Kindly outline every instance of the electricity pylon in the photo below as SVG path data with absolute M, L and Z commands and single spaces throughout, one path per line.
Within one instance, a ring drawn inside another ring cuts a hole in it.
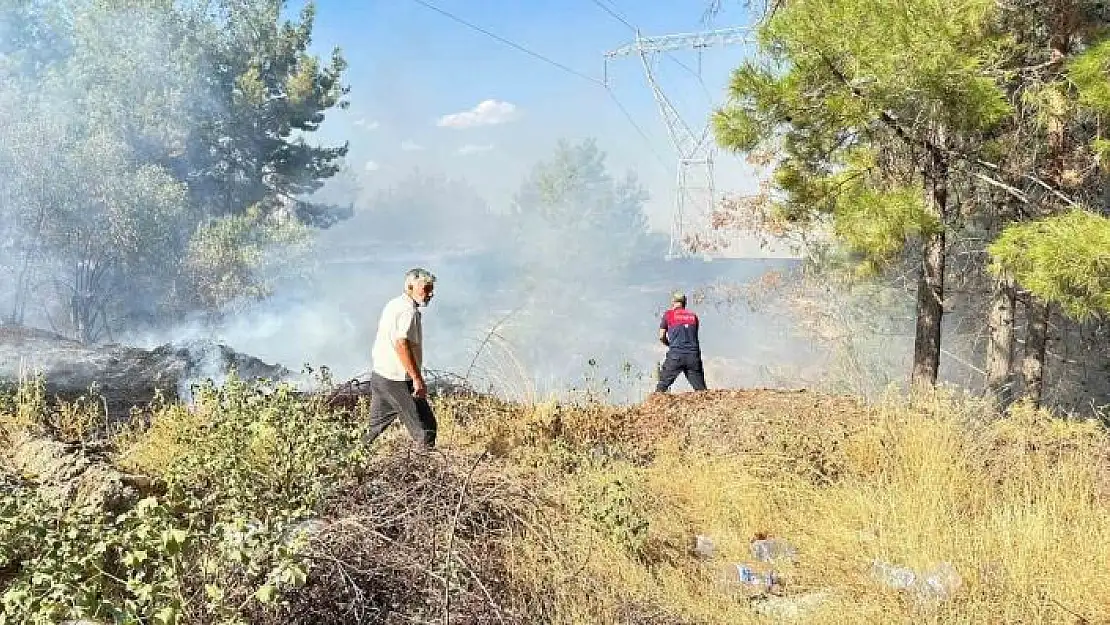
M 659 54 L 674 50 L 692 49 L 699 50 L 709 47 L 751 42 L 753 29 L 749 27 L 734 27 L 704 32 L 644 37 L 637 30 L 636 40 L 606 53 L 606 84 L 608 80 L 608 60 L 635 54 L 641 59 L 648 82 L 678 156 L 675 205 L 672 217 L 668 258 L 689 255 L 717 243 L 710 227 L 703 232 L 688 236 L 685 226 L 688 212 L 695 212 L 694 218 L 707 225 L 716 202 L 713 163 L 716 148 L 707 122 L 697 133 L 685 121 L 667 96 L 656 77 L 653 66 Z

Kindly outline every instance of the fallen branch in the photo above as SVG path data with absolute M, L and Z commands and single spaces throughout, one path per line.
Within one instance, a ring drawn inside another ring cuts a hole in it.
M 485 459 L 489 450 L 485 450 L 472 465 L 463 482 L 454 514 L 452 518 L 452 523 L 448 539 L 447 552 L 445 565 L 446 573 L 446 582 L 444 586 L 444 608 L 443 619 L 444 625 L 448 625 L 450 618 L 450 592 L 451 562 L 457 526 L 470 481 L 479 464 Z

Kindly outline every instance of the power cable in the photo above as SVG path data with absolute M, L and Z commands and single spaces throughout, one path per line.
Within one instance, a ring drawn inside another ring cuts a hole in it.
M 639 30 L 624 17 L 618 13 L 615 9 L 604 3 L 600 0 L 592 0 L 596 5 L 615 19 L 621 22 L 634 31 Z
M 603 87 L 629 123 L 644 140 L 655 158 L 665 169 L 670 169 L 665 160 L 654 147 L 649 137 L 639 124 L 637 124 L 628 109 L 623 105 L 609 86 L 603 81 L 584 74 L 534 51 L 465 20 L 424 0 L 412 0 L 412 1 L 444 16 L 475 31 L 483 34 L 526 54 L 585 80 Z
M 606 85 L 605 90 L 610 96 L 614 103 L 623 114 L 627 120 L 636 130 L 648 145 L 649 149 L 663 168 L 669 170 L 670 166 L 653 146 L 650 139 L 640 126 L 636 122 L 628 110 L 620 101 L 612 90 Z
M 638 35 L 640 30 L 612 7 L 600 0 L 592 0 L 592 2 L 612 17 L 622 23 L 632 31 Z M 681 68 L 685 70 L 697 79 L 702 89 L 705 93 L 708 99 L 712 102 L 712 97 L 702 77 L 700 72 L 695 71 L 686 64 L 669 52 L 663 53 Z
M 605 86 L 602 81 L 579 72 L 569 67 L 502 37 L 460 18 L 451 13 L 422 0 L 411 0 L 450 19 L 512 47 L 522 52 L 588 81 Z

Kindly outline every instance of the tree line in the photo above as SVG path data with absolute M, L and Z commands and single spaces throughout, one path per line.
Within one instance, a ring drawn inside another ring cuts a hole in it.
M 1047 337 L 1052 323 L 1100 323 L 1110 309 L 1110 144 L 1105 128 L 1110 118 L 1110 6 L 1096 0 L 1053 0 L 1033 3 L 1008 0 L 781 0 L 770 3 L 758 31 L 758 53 L 732 73 L 729 102 L 712 116 L 716 135 L 722 146 L 766 161 L 772 172 L 761 201 L 768 219 L 784 229 L 826 228 L 852 256 L 855 268 L 877 276 L 909 263 L 916 268 L 916 331 L 911 382 L 916 388 L 936 385 L 942 350 L 942 321 L 956 295 L 947 291 L 955 247 L 972 258 L 983 284 L 983 313 L 987 331 L 986 384 L 1003 404 L 1021 395 L 1038 404 L 1043 400 Z M 1025 348 L 1019 363 L 1016 347 L 1019 333 Z
M 2 313 L 6 324 L 25 324 L 31 316 L 82 341 L 102 340 L 120 325 L 165 322 L 197 310 L 215 311 L 237 299 L 265 294 L 261 273 L 269 248 L 303 241 L 310 227 L 328 226 L 350 213 L 343 208 L 304 200 L 337 170 L 348 146 L 316 146 L 308 140 L 330 110 L 346 107 L 345 60 L 338 49 L 326 60 L 309 53 L 315 8 L 310 4 L 293 21 L 283 18 L 284 0 L 0 0 L 0 171 L 0 262 L 7 306 Z

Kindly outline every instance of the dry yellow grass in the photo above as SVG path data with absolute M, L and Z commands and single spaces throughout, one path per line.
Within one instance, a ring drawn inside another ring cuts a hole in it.
M 538 491 L 565 504 L 564 517 L 545 520 L 562 553 L 555 557 L 521 547 L 517 581 L 553 595 L 560 623 L 692 622 L 703 623 L 769 622 L 714 579 L 721 565 L 751 560 L 748 543 L 757 533 L 784 537 L 798 547 L 798 562 L 783 569 L 787 599 L 822 592 L 820 604 L 801 613 L 800 621 L 814 623 L 1110 623 L 1110 464 L 1110 438 L 1100 423 L 1063 420 L 1020 406 L 1003 418 L 976 401 L 939 396 L 911 406 L 895 401 L 871 408 L 849 399 L 797 393 L 751 391 L 657 398 L 633 409 L 539 407 L 453 431 L 460 444 L 486 445 L 520 462 L 570 443 L 581 450 L 616 449 L 616 458 L 577 465 L 568 473 L 557 463 L 535 475 Z M 868 574 L 874 560 L 922 570 L 947 561 L 957 570 L 962 583 L 950 599 L 931 603 L 883 586 Z M 611 527 L 630 520 L 647 524 L 638 550 L 624 546 Z M 695 533 L 712 536 L 717 552 L 712 562 L 699 562 L 686 548 Z M 594 520 L 572 503 L 584 500 L 599 508 L 625 506 L 624 514 Z M 621 502 L 613 503 L 613 493 L 597 486 L 619 482 Z M 506 432 L 515 432 L 515 447 L 506 441 Z
M 797 548 L 797 561 L 779 566 L 785 582 L 778 602 L 798 602 L 795 623 L 1110 623 L 1110 436 L 1099 422 L 1066 420 L 1021 406 L 1002 417 L 975 400 L 939 395 L 909 403 L 895 399 L 869 406 L 857 399 L 804 392 L 750 390 L 653 397 L 631 408 L 549 402 L 518 404 L 483 398 L 437 400 L 442 445 L 461 458 L 490 454 L 484 469 L 530 493 L 534 505 L 518 511 L 520 527 L 503 571 L 515 596 L 498 599 L 528 609 L 528 622 L 583 625 L 777 622 L 756 610 L 769 605 L 721 582 L 721 570 L 732 563 L 750 561 L 749 542 L 761 534 L 785 538 Z M 205 415 L 174 405 L 160 408 L 151 426 L 120 436 L 117 462 L 130 470 L 156 475 L 167 460 L 186 452 Z M 950 599 L 930 602 L 882 585 L 869 574 L 874 560 L 921 570 L 949 562 L 962 581 Z M 706 561 L 690 553 L 697 534 L 712 537 L 715 555 Z M 408 435 L 394 427 L 374 453 L 385 453 Z

